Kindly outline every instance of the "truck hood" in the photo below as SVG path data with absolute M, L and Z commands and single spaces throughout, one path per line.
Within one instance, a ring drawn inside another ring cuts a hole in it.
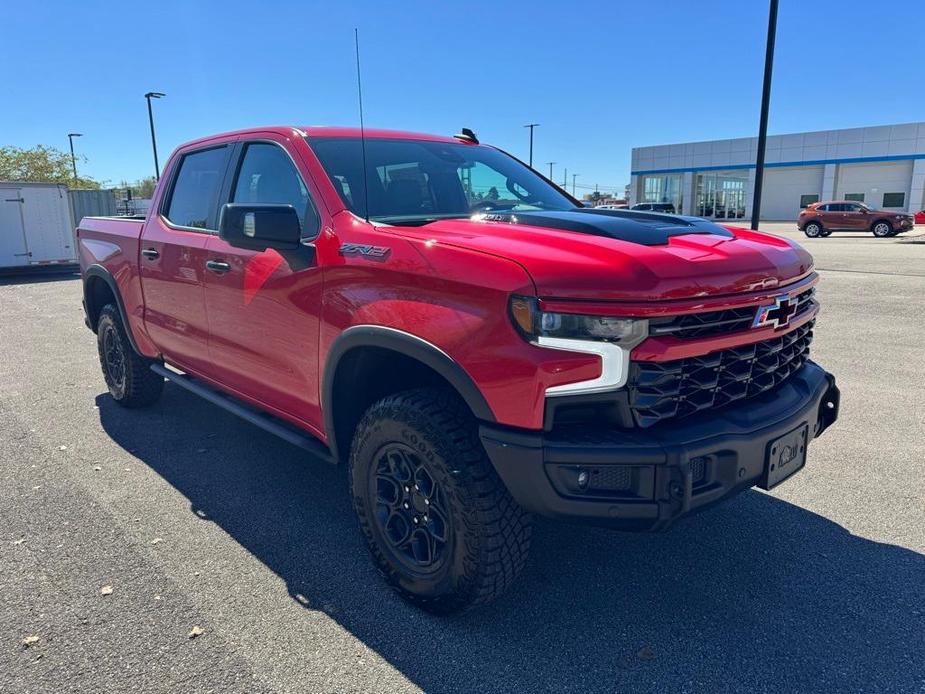
M 713 296 L 776 288 L 807 274 L 812 268 L 812 257 L 797 244 L 783 238 L 734 227 L 723 227 L 699 218 L 619 210 L 576 210 L 555 212 L 491 213 L 460 219 L 438 220 L 421 227 L 395 227 L 391 230 L 435 244 L 448 244 L 503 257 L 521 264 L 532 278 L 540 297 L 585 300 L 662 300 Z

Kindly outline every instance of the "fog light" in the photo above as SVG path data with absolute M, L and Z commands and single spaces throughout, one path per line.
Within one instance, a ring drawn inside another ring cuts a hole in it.
M 590 477 L 586 470 L 581 470 L 577 477 L 577 483 L 580 489 L 586 489 L 588 485 Z

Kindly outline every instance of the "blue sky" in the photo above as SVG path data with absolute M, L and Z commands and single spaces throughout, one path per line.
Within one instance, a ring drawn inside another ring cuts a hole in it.
M 357 118 L 352 28 L 360 30 L 367 125 L 447 134 L 469 126 L 483 139 L 527 159 L 527 122 L 541 122 L 535 133 L 535 165 L 555 160 L 554 177 L 561 180 L 564 167 L 579 174 L 578 185 L 621 186 L 629 180 L 630 149 L 634 146 L 754 135 L 757 129 L 767 16 L 765 0 L 723 0 L 591 3 L 511 2 L 273 2 L 66 2 L 8 2 L 0 29 L 0 145 L 32 146 L 41 143 L 67 149 L 67 131 L 84 132 L 76 147 L 88 160 L 81 172 L 115 184 L 153 173 L 144 91 L 163 91 L 169 95 L 155 105 L 161 161 L 182 141 L 225 130 L 267 124 L 356 124 Z M 919 0 L 885 0 L 877 4 L 837 0 L 781 0 L 769 131 L 777 133 L 925 120 L 925 4 Z

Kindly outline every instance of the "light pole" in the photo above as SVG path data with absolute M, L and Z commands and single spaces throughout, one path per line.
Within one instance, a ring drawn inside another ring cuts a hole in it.
M 547 162 L 547 163 L 549 167 L 549 179 L 552 183 L 553 177 L 553 165 L 557 162 L 551 161 L 549 162 Z
M 164 97 L 166 94 L 158 92 L 149 92 L 144 95 L 146 99 L 148 111 L 153 151 L 156 175 L 156 180 L 159 180 L 159 167 L 155 131 L 151 101 L 152 98 L 157 99 Z
M 761 198 L 762 193 L 769 105 L 778 9 L 778 0 L 770 0 L 767 42 L 759 130 L 756 166 L 756 174 L 752 208 L 751 229 L 757 230 L 759 225 Z
M 568 173 L 567 168 L 568 167 L 564 168 L 563 180 L 562 189 L 567 192 L 568 186 Z
M 77 178 L 76 159 L 74 150 L 73 139 L 75 137 L 80 137 L 83 135 L 80 133 L 68 133 L 72 163 L 73 175 L 74 181 L 76 184 Z
M 576 177 L 581 174 L 573 173 L 572 176 L 572 196 L 575 197 L 576 191 Z
M 529 165 L 532 169 L 533 165 L 533 142 L 534 128 L 539 126 L 541 124 L 535 123 L 532 123 L 522 126 L 529 129 Z

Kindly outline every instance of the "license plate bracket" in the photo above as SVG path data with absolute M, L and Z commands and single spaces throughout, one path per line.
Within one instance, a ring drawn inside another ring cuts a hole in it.
M 771 441 L 767 445 L 764 475 L 760 486 L 769 491 L 805 466 L 808 443 L 808 425 L 804 424 L 780 437 Z

